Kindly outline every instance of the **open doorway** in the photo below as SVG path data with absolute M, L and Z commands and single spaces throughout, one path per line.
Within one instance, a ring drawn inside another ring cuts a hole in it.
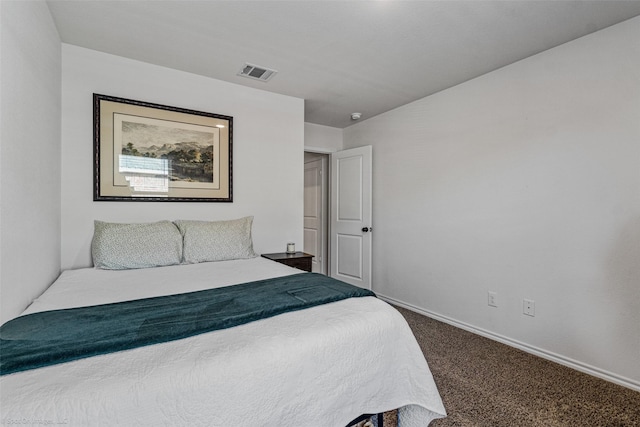
M 329 154 L 304 152 L 304 229 L 303 236 L 304 240 L 303 247 L 304 252 L 314 255 L 312 262 L 312 271 L 323 274 L 327 274 L 329 270 L 328 243 L 328 227 L 329 213 L 328 206 Z

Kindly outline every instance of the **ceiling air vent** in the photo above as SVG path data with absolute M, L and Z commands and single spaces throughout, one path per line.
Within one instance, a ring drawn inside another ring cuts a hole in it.
M 266 68 L 247 63 L 246 62 L 241 71 L 237 75 L 258 80 L 263 81 L 267 81 L 271 79 L 278 71 Z

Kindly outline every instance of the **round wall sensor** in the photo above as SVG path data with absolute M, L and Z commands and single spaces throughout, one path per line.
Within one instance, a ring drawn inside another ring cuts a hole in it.
M 361 118 L 361 113 L 352 113 L 351 115 L 351 119 L 353 120 L 357 120 Z

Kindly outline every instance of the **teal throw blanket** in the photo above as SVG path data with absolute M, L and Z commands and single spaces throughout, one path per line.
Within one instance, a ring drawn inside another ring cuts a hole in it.
M 13 319 L 0 327 L 0 375 L 8 374 L 118 351 L 180 339 L 215 330 L 224 329 L 284 313 L 303 309 L 352 297 L 375 296 L 373 292 L 315 273 L 303 273 L 290 276 L 269 279 L 215 289 L 101 305 L 49 311 L 30 314 Z

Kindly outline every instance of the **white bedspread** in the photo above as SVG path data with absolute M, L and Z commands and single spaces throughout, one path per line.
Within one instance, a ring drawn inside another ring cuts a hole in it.
M 276 426 L 280 427 L 325 426 L 342 427 L 362 413 L 376 413 L 401 407 L 400 426 L 427 426 L 431 420 L 446 414 L 427 364 L 413 335 L 401 314 L 386 303 L 373 297 L 350 299 L 281 315 L 225 330 L 216 331 L 184 339 L 3 376 L 0 380 L 0 415 L 2 424 L 39 425 L 43 424 L 126 426 L 142 425 L 191 426 Z M 260 258 L 246 260 L 121 271 L 87 269 L 68 271 L 23 313 L 90 305 L 185 292 L 292 274 L 300 271 Z

